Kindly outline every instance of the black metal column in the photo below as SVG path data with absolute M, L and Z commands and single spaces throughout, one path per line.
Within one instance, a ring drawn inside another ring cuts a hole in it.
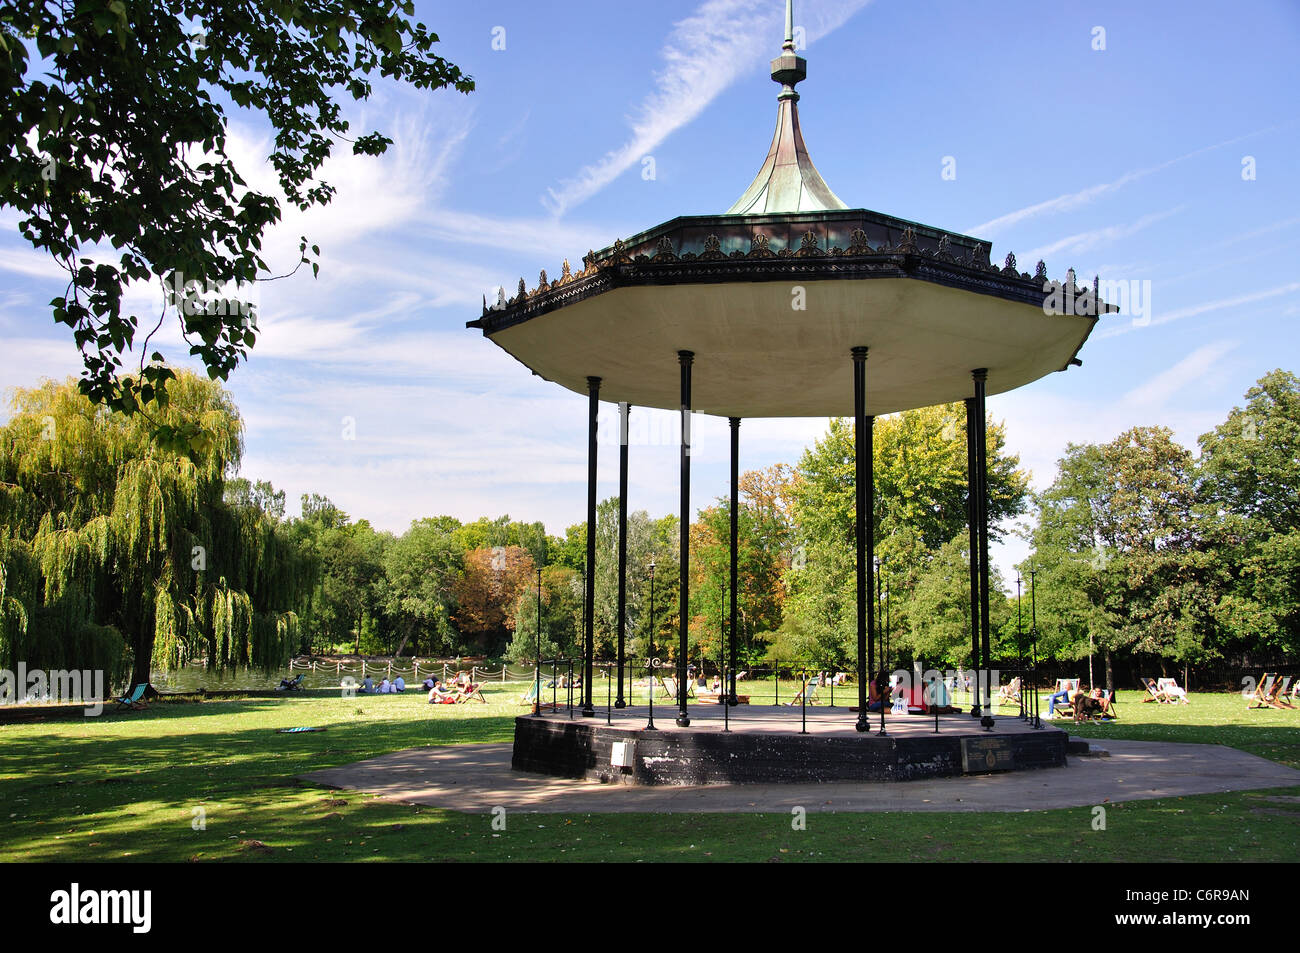
M 679 532 L 679 561 L 680 573 L 679 596 L 679 638 L 677 666 L 678 684 L 678 713 L 675 723 L 682 728 L 690 725 L 687 707 L 687 666 L 689 615 L 689 532 L 691 519 L 690 504 L 690 427 L 691 405 L 691 375 L 694 352 L 683 350 L 678 352 L 681 371 L 681 429 L 680 474 L 681 512 Z
M 869 731 L 867 683 L 869 676 L 867 665 L 868 634 L 874 623 L 870 594 L 873 586 L 872 573 L 873 541 L 867 531 L 867 522 L 870 517 L 869 500 L 874 497 L 874 482 L 871 431 L 874 420 L 865 414 L 865 364 L 868 353 L 868 347 L 859 346 L 851 349 L 854 380 L 855 463 L 856 508 L 855 515 L 856 565 L 856 596 L 857 661 L 859 690 L 858 718 L 855 727 L 858 732 Z
M 627 507 L 630 404 L 622 401 L 619 405 L 620 417 L 620 452 L 618 554 L 617 655 L 617 695 L 613 707 L 620 709 L 626 707 L 624 696 L 625 637 L 626 629 L 627 522 Z
M 595 556 L 597 492 L 597 436 L 600 377 L 587 377 L 589 393 L 588 477 L 588 496 L 586 538 L 586 561 L 584 615 L 584 654 L 583 685 L 581 715 L 586 716 L 595 716 L 592 698 L 594 646 L 594 601 L 596 574 Z
M 987 369 L 978 369 L 973 372 L 977 418 L 976 460 L 979 544 L 979 559 L 981 654 L 983 666 L 987 669 L 991 662 L 990 629 L 989 554 L 989 531 L 987 460 L 986 391 Z M 992 714 L 992 697 L 985 700 L 987 706 Z M 991 694 L 991 685 L 985 685 L 986 693 Z
M 967 460 L 968 489 L 967 496 L 967 510 L 969 537 L 969 570 L 970 606 L 973 685 L 972 717 L 978 717 L 980 713 L 979 673 L 980 667 L 980 629 L 979 542 L 977 502 L 978 492 L 977 464 L 978 460 L 976 445 L 978 434 L 975 398 L 967 398 L 965 402 L 966 414 Z
M 735 681 L 736 667 L 736 641 L 738 610 L 738 534 L 739 482 L 739 436 L 740 418 L 729 418 L 731 443 L 730 475 L 731 481 L 730 542 L 730 586 L 731 594 L 729 648 L 729 665 L 730 671 L 728 705 L 738 705 Z

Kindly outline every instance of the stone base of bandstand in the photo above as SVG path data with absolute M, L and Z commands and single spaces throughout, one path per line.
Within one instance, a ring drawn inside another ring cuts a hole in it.
M 869 715 L 869 732 L 856 730 L 857 714 L 845 708 L 799 708 L 745 705 L 730 707 L 689 705 L 690 726 L 676 725 L 676 707 L 655 706 L 654 729 L 648 729 L 649 708 L 597 709 L 595 716 L 583 717 L 578 709 L 557 708 L 517 718 L 511 765 L 517 771 L 627 785 L 688 785 L 860 781 L 891 782 L 1065 767 L 1067 753 L 1086 754 L 1087 743 L 1070 740 L 1066 732 L 1046 721 L 1038 728 L 1015 716 L 997 717 L 991 730 L 966 713 L 942 715 L 935 716 L 886 714 L 882 730 L 880 713 Z

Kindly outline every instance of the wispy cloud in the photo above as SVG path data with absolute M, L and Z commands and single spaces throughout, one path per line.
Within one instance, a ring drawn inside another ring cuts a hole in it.
M 641 103 L 632 124 L 632 135 L 624 144 L 547 191 L 541 202 L 557 217 L 587 200 L 648 154 L 676 130 L 694 119 L 723 91 L 764 59 L 763 52 L 776 53 L 783 30 L 783 14 L 776 4 L 766 5 L 764 12 L 756 12 L 753 0 L 707 0 L 689 17 L 676 24 L 660 55 L 666 66 L 657 76 L 656 87 Z M 808 44 L 835 30 L 871 0 L 820 0 L 804 4 L 799 11 Z
M 1158 311 L 1147 326 L 1159 325 L 1219 310 L 1252 304 L 1287 294 L 1300 292 L 1300 282 L 1293 282 L 1257 292 L 1221 299 L 1160 314 Z M 1134 330 L 1137 326 L 1130 323 L 1116 325 L 1099 334 L 1099 338 L 1108 338 Z
M 1027 262 L 1044 259 L 1058 252 L 1081 253 L 1101 245 L 1119 240 L 1141 231 L 1146 228 L 1183 210 L 1186 206 L 1179 206 L 1173 209 L 1144 216 L 1131 223 L 1123 225 L 1115 225 L 1075 234 L 1037 248 L 1032 249 L 1023 256 Z
M 1238 341 L 1220 340 L 1200 347 L 1185 358 L 1124 395 L 1122 403 L 1130 408 L 1140 408 L 1161 407 L 1174 395 L 1196 381 L 1203 380 L 1207 371 L 1238 346 Z
M 1195 157 L 1292 124 L 1293 121 L 1268 127 L 1210 145 L 1201 148 L 1153 166 L 1128 172 L 1112 181 L 1091 186 L 1076 192 L 1063 194 L 1052 199 L 1022 208 L 966 229 L 964 233 L 980 237 L 992 237 L 1008 227 L 1035 217 L 1072 211 L 1120 189 L 1127 185 Z

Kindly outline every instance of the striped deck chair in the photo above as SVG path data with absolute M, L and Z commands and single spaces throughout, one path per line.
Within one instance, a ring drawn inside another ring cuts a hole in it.
M 1247 701 L 1247 709 L 1275 707 L 1275 699 L 1280 687 L 1276 674 L 1270 673 L 1264 673 L 1260 681 L 1252 691 L 1242 693 Z
M 1073 700 L 1074 694 L 1078 692 L 1081 680 L 1077 678 L 1057 678 L 1055 687 L 1050 695 L 1041 697 L 1042 704 L 1048 708 L 1048 717 L 1051 718 L 1056 713 L 1073 717 L 1074 713 Z M 1070 694 L 1066 701 L 1053 703 L 1052 698 L 1062 692 L 1068 690 Z
M 480 683 L 469 683 L 458 690 L 454 700 L 457 704 L 469 702 L 476 699 L 482 703 L 487 704 L 486 699 L 482 693 Z
M 1178 685 L 1176 679 L 1172 678 L 1160 678 L 1157 682 L 1157 686 L 1164 695 L 1169 699 L 1170 703 L 1175 703 L 1188 704 L 1187 692 Z
M 997 704 L 1017 704 L 1020 702 L 1021 686 L 1021 678 L 1018 676 L 1011 680 L 1011 682 L 1000 688 Z
M 1293 708 L 1300 699 L 1300 678 L 1293 676 L 1285 676 L 1283 679 L 1283 685 L 1276 695 L 1277 699 L 1291 705 Z

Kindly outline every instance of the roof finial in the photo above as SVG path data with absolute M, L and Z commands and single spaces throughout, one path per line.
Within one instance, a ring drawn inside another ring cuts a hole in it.
M 783 86 L 778 98 L 778 115 L 776 129 L 767 158 L 747 190 L 725 214 L 734 215 L 754 215 L 768 213 L 791 213 L 848 208 L 825 183 L 809 157 L 800 128 L 797 106 L 799 95 L 793 87 L 806 77 L 806 62 L 796 51 L 792 0 L 786 0 L 785 36 L 781 55 L 771 61 L 771 78 Z
M 799 97 L 794 88 L 796 84 L 806 78 L 806 60 L 797 55 L 794 37 L 793 0 L 786 0 L 786 26 L 782 54 L 771 62 L 772 79 L 784 86 L 778 97 L 779 100 L 791 99 L 797 101 Z

